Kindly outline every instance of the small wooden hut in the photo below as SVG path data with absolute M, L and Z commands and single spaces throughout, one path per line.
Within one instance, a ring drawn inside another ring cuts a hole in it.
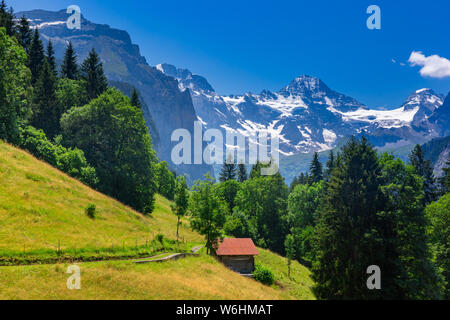
M 223 263 L 229 268 L 233 270 L 242 274 L 251 274 L 254 270 L 255 265 L 254 262 L 254 256 L 259 254 L 259 253 L 253 242 L 251 238 L 226 238 L 221 242 L 217 244 L 216 254 L 219 260 Z

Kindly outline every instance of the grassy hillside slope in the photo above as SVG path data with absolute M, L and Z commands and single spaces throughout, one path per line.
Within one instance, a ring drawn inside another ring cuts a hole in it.
M 132 247 L 138 240 L 138 245 L 160 233 L 171 239 L 175 238 L 176 216 L 171 213 L 170 202 L 161 196 L 157 196 L 155 210 L 151 217 L 146 217 L 113 199 L 91 189 L 23 151 L 0 141 L 0 257 L 12 253 L 26 257 L 31 250 L 55 250 L 60 240 L 62 250 L 81 249 L 89 247 L 104 248 L 125 244 Z M 79 263 L 82 275 L 82 290 L 69 290 L 66 286 L 68 275 L 66 271 L 68 264 L 54 264 L 19 266 L 0 266 L 0 299 L 315 299 L 310 289 L 312 285 L 308 269 L 293 261 L 291 280 L 287 276 L 286 259 L 268 251 L 260 249 L 260 255 L 256 258 L 257 262 L 267 266 L 274 272 L 276 283 L 269 287 L 234 273 L 203 252 L 200 256 L 161 263 L 136 264 L 131 261 L 108 261 Z M 188 222 L 184 221 L 181 234 L 189 244 L 204 243 L 203 237 L 188 228 Z M 98 213 L 95 219 L 88 218 L 84 210 L 89 203 L 95 203 Z
M 171 212 L 169 200 L 157 195 L 155 209 L 151 217 L 146 217 L 130 208 L 86 186 L 43 162 L 36 159 L 26 152 L 6 144 L 0 140 L 0 250 L 19 250 L 56 249 L 59 241 L 62 249 L 90 247 L 100 247 L 123 246 L 123 241 L 127 245 L 144 244 L 146 239 L 151 240 L 158 233 L 162 233 L 168 238 L 175 239 L 176 217 Z M 203 241 L 202 237 L 188 228 L 186 224 L 180 233 L 186 241 L 195 242 Z M 90 202 L 97 206 L 97 218 L 91 219 L 85 214 L 85 209 Z

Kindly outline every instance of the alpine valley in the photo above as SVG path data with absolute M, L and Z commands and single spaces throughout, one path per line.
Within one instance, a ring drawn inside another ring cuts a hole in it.
M 402 105 L 390 110 L 369 108 L 363 103 L 330 88 L 320 79 L 307 75 L 300 75 L 278 91 L 264 90 L 258 94 L 251 93 L 225 96 L 218 94 L 204 77 L 194 74 L 186 69 L 181 69 L 169 64 L 160 64 L 155 67 L 150 66 L 140 54 L 139 47 L 131 42 L 128 32 L 91 22 L 82 17 L 82 30 L 68 30 L 65 23 L 68 16 L 64 10 L 57 12 L 35 10 L 17 13 L 17 17 L 26 16 L 34 28 L 38 28 L 45 41 L 52 40 L 58 60 L 62 59 L 67 42 L 71 40 L 80 61 L 85 58 L 91 48 L 95 48 L 101 57 L 108 80 L 126 94 L 130 94 L 133 86 L 138 89 L 144 103 L 144 114 L 159 158 L 166 161 L 179 173 L 188 173 L 191 182 L 209 171 L 214 171 L 209 165 L 174 165 L 170 158 L 172 147 L 177 143 L 170 140 L 171 134 L 175 129 L 184 128 L 192 132 L 195 120 L 201 121 L 205 129 L 213 128 L 238 133 L 249 136 L 262 129 L 280 136 L 279 150 L 281 155 L 280 170 L 288 183 L 302 171 L 307 170 L 313 152 L 320 152 L 321 160 L 325 160 L 328 150 L 338 147 L 351 136 L 367 136 L 370 142 L 380 150 L 387 150 L 401 155 L 405 154 L 417 143 L 422 144 L 434 138 L 446 137 L 450 132 L 450 97 L 429 89 L 412 88 L 412 92 Z

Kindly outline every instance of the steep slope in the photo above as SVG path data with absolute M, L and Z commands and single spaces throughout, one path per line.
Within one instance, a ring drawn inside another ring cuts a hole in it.
M 175 129 L 184 128 L 193 133 L 193 123 L 197 118 L 189 92 L 181 91 L 178 87 L 178 82 L 171 77 L 164 75 L 153 67 L 149 66 L 144 57 L 140 55 L 139 47 L 131 42 L 130 35 L 125 31 L 112 28 L 107 25 L 96 24 L 82 17 L 81 30 L 73 29 L 68 29 L 65 22 L 69 16 L 65 10 L 54 12 L 42 10 L 34 10 L 16 13 L 19 18 L 23 15 L 28 18 L 33 28 L 38 28 L 45 43 L 50 39 L 53 42 L 57 59 L 62 60 L 67 43 L 71 41 L 78 55 L 79 63 L 86 58 L 90 50 L 94 48 L 98 53 L 103 63 L 108 80 L 118 82 L 130 84 L 138 89 L 148 109 L 145 113 L 149 131 L 153 136 L 159 159 L 166 161 L 180 173 L 186 173 L 191 181 L 200 178 L 207 172 L 213 172 L 208 165 L 184 165 L 177 167 L 171 162 L 171 151 L 174 144 L 170 139 L 172 133 Z M 153 122 L 156 128 L 152 128 Z M 154 135 L 156 131 L 160 135 Z

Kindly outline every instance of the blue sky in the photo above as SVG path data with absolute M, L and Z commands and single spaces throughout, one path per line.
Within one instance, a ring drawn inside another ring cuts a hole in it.
M 306 74 L 320 77 L 330 88 L 351 96 L 371 107 L 398 107 L 412 91 L 428 86 L 439 93 L 447 94 L 450 89 L 450 77 L 436 78 L 418 73 L 422 66 L 411 67 L 407 60 L 413 51 L 421 51 L 426 58 L 434 54 L 450 60 L 450 25 L 448 21 L 450 1 L 446 0 L 421 1 L 417 0 L 404 1 L 346 0 L 337 1 L 235 0 L 156 1 L 80 0 L 6 0 L 16 11 L 36 9 L 60 10 L 72 4 L 80 6 L 83 16 L 96 23 L 104 23 L 116 28 L 127 30 L 151 65 L 165 62 L 189 69 L 194 73 L 205 76 L 219 94 L 239 94 L 250 91 L 258 94 L 263 89 L 278 90 L 299 75 Z M 381 8 L 381 30 L 369 30 L 366 26 L 366 8 L 373 3 Z

